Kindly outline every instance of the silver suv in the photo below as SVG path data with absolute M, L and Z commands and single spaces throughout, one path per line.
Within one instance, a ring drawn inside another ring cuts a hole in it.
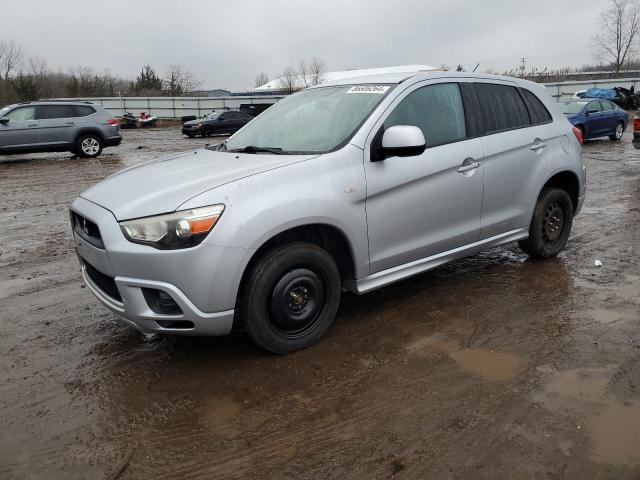
M 104 147 L 120 145 L 122 139 L 118 122 L 101 106 L 86 102 L 27 102 L 0 108 L 0 154 L 28 153 L 50 151 L 69 151 L 81 157 L 97 157 Z
M 343 290 L 359 295 L 490 247 L 516 241 L 534 259 L 557 256 L 569 237 L 572 221 L 584 202 L 586 176 L 578 133 L 546 95 L 542 86 L 523 80 L 476 74 L 440 72 L 409 75 L 385 75 L 333 82 L 310 88 L 280 101 L 220 145 L 156 160 L 120 172 L 82 193 L 70 206 L 73 230 L 85 282 L 99 300 L 130 325 L 142 331 L 192 335 L 221 335 L 240 325 L 257 344 L 273 352 L 284 353 L 303 348 L 318 340 L 334 320 Z

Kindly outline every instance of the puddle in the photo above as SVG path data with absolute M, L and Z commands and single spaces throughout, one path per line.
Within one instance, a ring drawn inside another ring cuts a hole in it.
M 594 320 L 600 323 L 605 324 L 615 323 L 615 322 L 626 319 L 626 315 L 622 312 L 606 309 L 596 309 L 591 312 L 591 314 Z
M 640 465 L 640 402 L 620 404 L 612 404 L 603 409 L 600 414 L 591 418 L 588 423 L 588 427 L 593 439 L 595 451 L 594 456 L 597 461 L 629 466 L 635 466 Z
M 439 333 L 423 338 L 417 339 L 408 345 L 407 349 L 410 354 L 421 356 L 427 356 L 433 354 L 446 354 L 458 364 L 461 368 L 467 372 L 491 381 L 508 381 L 514 379 L 521 369 L 524 363 L 520 358 L 511 353 L 499 352 L 483 349 L 472 349 L 462 348 L 457 341 L 447 338 L 444 334 Z
M 449 353 L 449 354 L 464 370 L 492 381 L 508 381 L 514 379 L 523 365 L 523 361 L 513 354 L 480 349 L 464 349 Z
M 235 417 L 239 414 L 241 407 L 239 403 L 233 400 L 232 396 L 226 396 L 224 397 L 214 397 L 205 401 L 199 410 L 206 423 L 207 423 L 215 427 L 221 427 L 228 426 Z
M 553 372 L 553 377 L 546 383 L 544 391 L 534 397 L 535 400 L 546 405 L 549 409 L 570 409 L 575 408 L 578 401 L 582 405 L 601 402 L 605 395 L 610 377 L 614 373 L 612 368 L 585 368 L 560 372 L 540 366 L 539 371 L 549 373 Z

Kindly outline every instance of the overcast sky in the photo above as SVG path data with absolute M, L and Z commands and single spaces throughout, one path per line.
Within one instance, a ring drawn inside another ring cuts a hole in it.
M 99 70 L 107 68 L 117 75 L 134 78 L 141 65 L 149 63 L 162 75 L 170 64 L 184 65 L 203 81 L 204 88 L 252 89 L 255 75 L 264 70 L 273 79 L 288 66 L 316 56 L 322 58 L 330 71 L 409 64 L 446 65 L 455 66 L 459 63 L 469 69 L 481 62 L 480 72 L 491 68 L 498 71 L 518 67 L 520 57 L 527 57 L 527 65 L 558 67 L 567 66 L 578 67 L 591 61 L 589 43 L 597 24 L 598 14 L 606 5 L 606 0 L 582 0 L 578 3 L 559 0 L 516 1 L 512 0 L 313 0 L 209 0 L 105 0 L 0 0 L 0 40 L 14 40 L 22 46 L 26 55 L 44 58 L 52 69 L 83 65 Z

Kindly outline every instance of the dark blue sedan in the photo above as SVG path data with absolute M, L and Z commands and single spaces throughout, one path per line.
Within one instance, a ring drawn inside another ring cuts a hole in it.
M 616 141 L 621 139 L 628 123 L 628 113 L 612 102 L 604 99 L 588 99 L 588 98 L 561 104 L 562 111 L 570 122 L 581 130 L 584 139 L 590 139 L 608 136 L 611 140 Z

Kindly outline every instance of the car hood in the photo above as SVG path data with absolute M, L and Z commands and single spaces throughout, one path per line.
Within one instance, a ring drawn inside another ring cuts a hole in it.
M 185 126 L 190 126 L 197 125 L 197 124 L 205 122 L 207 120 L 202 119 L 198 120 L 197 119 L 195 120 L 191 120 L 183 123 L 182 125 Z
M 118 221 L 175 211 L 184 202 L 206 191 L 236 180 L 270 170 L 316 157 L 318 155 L 286 155 L 233 153 L 213 151 L 202 149 L 158 159 L 123 170 L 109 177 L 82 193 L 82 197 L 111 211 Z

